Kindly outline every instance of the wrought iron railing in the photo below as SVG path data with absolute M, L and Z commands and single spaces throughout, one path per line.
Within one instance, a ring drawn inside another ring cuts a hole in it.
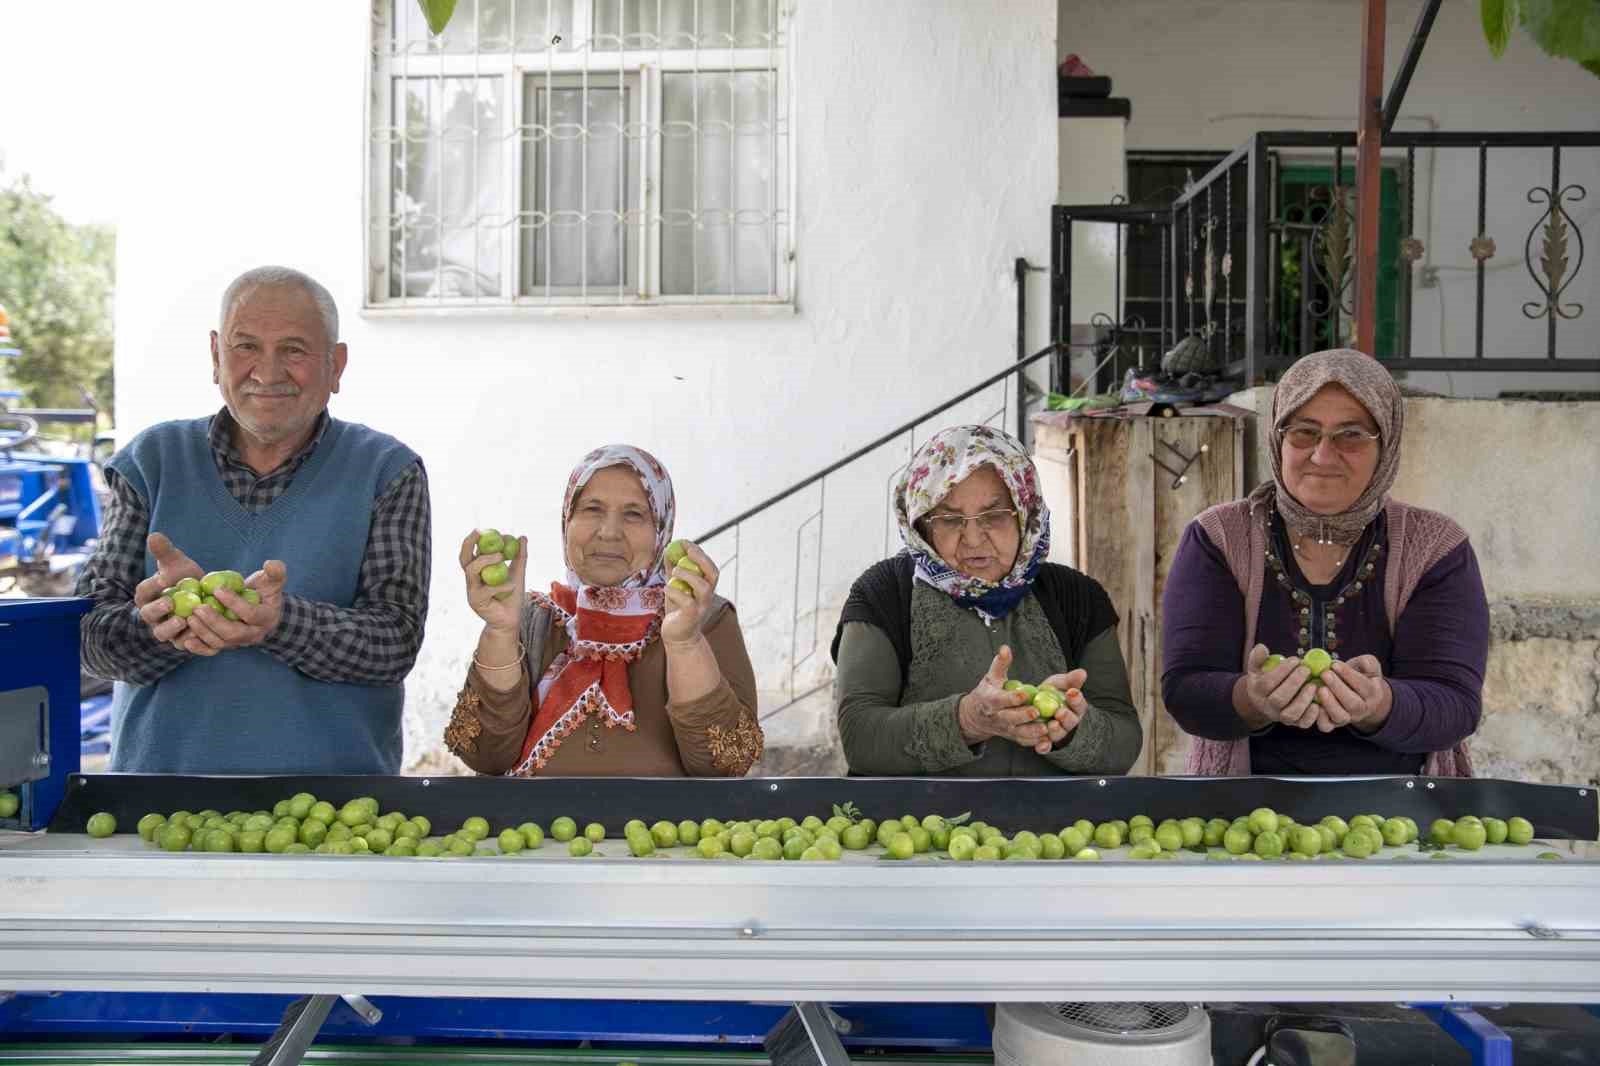
M 1592 267 L 1586 274 L 1583 226 L 1597 215 L 1584 184 L 1569 177 L 1600 171 L 1600 132 L 1474 133 L 1395 131 L 1386 136 L 1382 200 L 1385 224 L 1374 261 L 1379 283 L 1379 359 L 1396 371 L 1600 372 L 1600 284 Z M 1205 346 L 1213 365 L 1253 383 L 1263 380 L 1305 352 L 1352 342 L 1355 246 L 1354 133 L 1281 131 L 1259 133 L 1182 191 L 1170 204 L 1068 206 L 1055 208 L 1052 271 L 1052 339 L 1069 338 L 1072 323 L 1092 320 L 1074 301 L 1071 253 L 1075 225 L 1096 224 L 1116 227 L 1115 307 L 1091 309 L 1104 315 L 1114 338 L 1127 342 L 1131 332 L 1164 351 L 1188 337 Z M 1159 244 L 1159 285 L 1130 291 L 1120 273 L 1124 247 L 1137 239 L 1145 250 Z M 1470 282 L 1471 317 L 1449 316 L 1443 288 L 1459 277 Z M 1439 302 L 1437 330 L 1420 330 L 1419 296 Z M 1470 257 L 1471 265 L 1435 263 L 1430 243 Z
M 1057 359 L 1052 375 L 1057 392 L 1069 392 L 1075 319 L 1072 295 L 1074 222 L 1113 226 L 1113 281 L 1114 305 L 1112 311 L 1095 310 L 1086 317 L 1095 365 L 1081 386 L 1094 393 L 1112 390 L 1128 366 L 1145 366 L 1177 341 L 1173 316 L 1169 312 L 1171 210 L 1164 208 L 1115 202 L 1107 205 L 1055 207 L 1052 217 L 1050 339 L 1057 344 Z M 1129 236 L 1154 233 L 1160 262 L 1154 296 L 1127 298 L 1123 270 Z

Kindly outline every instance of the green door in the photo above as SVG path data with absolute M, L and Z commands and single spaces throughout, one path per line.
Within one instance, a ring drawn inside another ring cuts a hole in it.
M 1381 359 L 1399 356 L 1400 304 L 1400 242 L 1403 237 L 1399 177 L 1396 170 L 1386 167 L 1381 172 L 1377 292 L 1376 350 L 1373 354 Z M 1289 163 L 1278 167 L 1278 209 L 1280 218 L 1319 219 L 1314 208 L 1317 190 L 1326 191 L 1333 181 L 1333 166 Z M 1350 337 L 1329 338 L 1324 327 L 1318 334 L 1317 342 L 1328 346 L 1349 344 Z M 1355 182 L 1354 166 L 1345 166 L 1342 173 L 1342 184 L 1347 189 L 1353 189 Z M 1298 309 L 1284 309 L 1286 326 L 1298 313 Z M 1286 279 L 1286 288 L 1299 293 L 1298 276 L 1292 281 Z M 1354 244 L 1355 219 L 1351 217 L 1352 249 Z M 1298 275 L 1298 262 L 1287 267 Z M 1315 348 L 1307 346 L 1305 351 L 1291 354 L 1305 354 Z M 1325 213 L 1327 200 L 1321 201 Z

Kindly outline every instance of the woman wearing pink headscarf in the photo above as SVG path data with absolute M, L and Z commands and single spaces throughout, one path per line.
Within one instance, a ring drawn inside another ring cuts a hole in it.
M 858 578 L 846 600 L 831 648 L 837 666 L 834 693 L 843 750 L 851 773 L 873 775 L 1004 777 L 1124 773 L 1138 757 L 1143 738 L 1117 636 L 1117 614 L 1104 589 L 1089 576 L 1048 561 L 1051 519 L 1034 464 L 1021 440 L 986 425 L 961 425 L 941 430 L 917 450 L 897 487 L 894 506 L 905 550 L 872 566 Z M 1005 688 L 1008 680 L 1051 684 L 1066 697 L 1053 717 L 1043 719 L 1024 692 Z
M 445 737 L 450 749 L 477 772 L 510 775 L 741 776 L 763 752 L 753 673 L 732 604 L 715 594 L 719 569 L 694 545 L 688 549 L 701 574 L 673 570 L 690 591 L 668 584 L 663 555 L 674 534 L 675 500 L 670 476 L 656 458 L 632 446 L 610 445 L 585 455 L 568 480 L 562 514 L 566 579 L 524 596 L 525 538 L 511 563 L 508 583 L 493 588 L 482 583 L 480 571 L 501 559 L 499 554 L 474 556 L 475 531 L 462 543 L 460 558 L 470 605 L 485 624 Z
M 1274 393 L 1270 449 L 1273 479 L 1240 501 L 1211 508 L 1190 525 L 1174 560 L 1163 596 L 1163 698 L 1170 713 L 1192 737 L 1189 772 L 1208 775 L 1414 774 L 1471 776 L 1465 740 L 1478 728 L 1488 637 L 1488 609 L 1477 561 L 1465 532 L 1445 515 L 1400 503 L 1389 496 L 1399 466 L 1404 410 L 1399 388 L 1382 364 L 1358 351 L 1339 349 L 1305 356 L 1284 375 Z M 1320 647 L 1334 660 L 1315 684 L 1302 657 Z M 1281 663 L 1268 667 L 1269 652 L 1283 655 Z

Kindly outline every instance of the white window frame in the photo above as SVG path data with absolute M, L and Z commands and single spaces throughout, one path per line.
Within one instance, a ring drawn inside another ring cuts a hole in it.
M 388 11 L 415 0 L 374 0 L 366 91 L 363 207 L 364 307 L 371 312 L 421 312 L 472 308 L 493 310 L 660 306 L 680 309 L 793 308 L 796 223 L 794 117 L 789 0 L 769 0 L 775 12 L 776 40 L 771 49 L 706 48 L 675 50 L 584 51 L 593 4 L 584 0 L 556 0 L 573 3 L 575 50 L 561 51 L 410 55 L 399 59 L 390 57 Z M 772 74 L 767 118 L 774 186 L 769 202 L 773 234 L 770 271 L 773 292 L 749 295 L 727 293 L 671 294 L 661 293 L 663 230 L 661 183 L 664 108 L 663 76 L 674 74 L 735 74 L 747 71 Z M 390 258 L 394 220 L 390 214 L 393 152 L 401 150 L 393 107 L 395 85 L 399 79 L 431 77 L 501 80 L 501 177 L 508 216 L 499 252 L 500 294 L 491 296 L 427 297 L 390 296 Z M 627 199 L 642 219 L 628 292 L 588 293 L 551 288 L 550 295 L 523 292 L 522 260 L 524 80 L 543 79 L 556 88 L 586 82 L 599 88 L 616 87 L 620 70 L 623 86 L 636 91 L 645 134 L 640 143 L 640 172 Z M 476 14 L 476 5 L 463 5 L 457 17 Z M 508 25 L 516 26 L 514 1 Z M 697 0 L 708 5 L 726 0 Z

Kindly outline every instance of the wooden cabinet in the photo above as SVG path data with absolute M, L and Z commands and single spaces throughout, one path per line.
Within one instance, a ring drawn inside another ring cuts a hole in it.
M 1160 608 L 1166 576 L 1187 524 L 1206 508 L 1244 496 L 1245 425 L 1250 412 L 1220 404 L 1170 417 L 1118 414 L 1083 416 L 1055 413 L 1034 416 L 1034 455 L 1053 520 L 1050 561 L 1067 564 L 1097 579 L 1105 587 L 1119 615 L 1119 635 L 1144 733 L 1144 746 L 1131 774 L 1182 774 L 1184 770 L 1188 740 L 1161 704 Z

